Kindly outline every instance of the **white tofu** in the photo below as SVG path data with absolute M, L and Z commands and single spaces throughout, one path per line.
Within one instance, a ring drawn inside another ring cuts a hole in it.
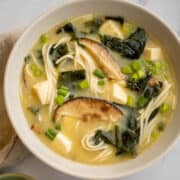
M 117 23 L 111 20 L 108 20 L 104 23 L 103 23 L 99 30 L 99 33 L 103 35 L 105 34 L 108 35 L 114 36 L 120 38 L 122 38 L 123 40 L 124 36 L 123 33 L 121 29 L 121 26 Z
M 66 137 L 63 133 L 59 132 L 54 140 L 54 143 L 55 145 L 60 147 L 64 149 L 63 150 L 67 153 L 71 151 L 72 147 L 72 143 L 67 136 Z
M 161 48 L 157 47 L 149 48 L 151 47 L 147 48 L 146 47 L 144 54 L 147 59 L 152 60 L 158 60 L 162 58 L 162 52 Z
M 113 98 L 117 99 L 117 100 L 123 104 L 126 104 L 127 102 L 127 94 L 124 88 L 119 85 L 120 84 L 114 83 L 113 84 Z
M 36 83 L 33 87 L 33 88 L 41 103 L 42 104 L 44 105 L 49 103 L 48 93 L 49 91 L 49 84 L 47 80 L 45 81 Z

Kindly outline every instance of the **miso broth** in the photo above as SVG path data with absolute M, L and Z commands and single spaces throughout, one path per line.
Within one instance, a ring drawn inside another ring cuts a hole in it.
M 135 158 L 157 140 L 168 125 L 168 121 L 172 118 L 173 111 L 176 103 L 176 95 L 175 80 L 169 59 L 163 49 L 162 45 L 152 38 L 150 32 L 127 21 L 122 17 L 95 15 L 90 14 L 66 20 L 48 31 L 43 33 L 37 40 L 29 51 L 24 59 L 20 84 L 20 99 L 25 116 L 31 129 L 43 143 L 58 154 L 74 161 L 91 164 L 102 164 L 117 163 Z

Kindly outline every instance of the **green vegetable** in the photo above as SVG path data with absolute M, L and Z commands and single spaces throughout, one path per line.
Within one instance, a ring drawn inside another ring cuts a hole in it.
M 121 72 L 124 74 L 132 74 L 133 72 L 132 68 L 129 66 L 125 66 L 121 68 Z
M 159 137 L 159 132 L 158 132 L 155 130 L 154 130 L 151 135 L 151 138 L 155 140 Z
M 138 59 L 142 53 L 143 53 L 146 42 L 146 37 L 144 29 L 138 28 L 136 28 L 138 29 L 127 38 L 128 39 L 123 40 L 116 37 L 114 37 L 107 35 L 101 36 L 101 41 L 104 45 L 112 50 L 116 51 L 122 54 L 122 56 L 126 57 L 130 59 Z
M 58 94 L 64 96 L 65 97 L 67 95 L 68 91 L 60 88 L 59 90 L 58 88 Z
M 163 130 L 164 132 L 165 127 L 165 123 L 161 121 L 162 122 L 159 122 L 157 127 L 158 131 L 162 132 Z
M 148 84 L 148 83 L 152 76 L 151 74 L 147 74 L 145 77 L 139 79 L 137 74 L 133 76 L 135 76 L 135 80 L 137 81 L 134 81 L 134 78 L 133 80 L 131 76 L 127 81 L 127 87 L 131 89 L 132 90 L 141 92 L 144 91 L 144 90 Z
M 134 73 L 130 76 L 132 81 L 137 81 L 139 78 L 138 74 L 136 73 Z
M 120 23 L 122 26 L 124 23 L 124 18 L 121 16 L 105 16 L 105 19 L 108 20 L 113 20 Z
M 103 21 L 102 19 L 98 18 L 94 18 L 93 20 L 86 22 L 85 21 L 85 26 L 89 28 L 90 29 L 90 33 L 96 33 L 101 25 L 102 25 Z
M 141 62 L 138 60 L 136 60 L 130 63 L 131 68 L 135 71 L 141 70 L 142 68 Z
M 170 111 L 171 107 L 168 103 L 163 103 L 160 107 L 160 111 L 161 113 L 165 113 Z
M 137 114 L 135 108 L 129 107 L 129 106 L 116 103 L 112 103 L 123 112 L 125 118 L 123 119 L 122 120 L 126 126 L 126 128 L 121 128 L 120 126 L 116 125 L 115 125 L 113 129 L 109 131 L 99 130 L 97 130 L 94 137 L 93 138 L 94 144 L 98 145 L 101 141 L 104 141 L 106 143 L 111 145 L 116 148 L 117 152 L 116 155 L 125 154 L 127 154 L 136 155 L 137 151 L 137 147 L 139 139 L 139 130 L 137 124 L 137 119 L 136 121 Z
M 40 42 L 43 44 L 47 42 L 48 38 L 46 34 L 42 34 L 40 37 Z
M 58 82 L 58 86 L 59 88 L 63 86 L 61 85 L 68 87 L 69 91 L 73 91 L 78 89 L 79 87 L 79 83 L 84 80 L 86 79 L 86 73 L 84 69 L 81 70 L 69 71 L 67 71 L 61 72 L 59 76 Z
M 103 79 L 99 79 L 101 80 L 98 80 L 98 85 L 100 86 L 104 86 L 105 85 L 105 81 Z
M 57 132 L 53 129 L 49 128 L 46 132 L 45 130 L 45 134 L 50 140 L 54 140 L 57 134 Z
M 68 33 L 74 38 L 76 37 L 76 29 L 74 25 L 70 22 L 64 25 L 64 26 L 57 29 L 56 34 L 65 33 L 65 32 Z
M 93 76 L 94 75 L 100 79 L 104 79 L 105 78 L 105 74 L 103 73 L 104 72 L 99 69 L 95 69 L 93 72 Z
M 41 76 L 43 72 L 42 72 L 40 68 L 39 70 L 39 68 L 36 64 L 32 63 L 34 64 L 30 64 L 30 69 L 34 76 L 36 77 L 40 77 Z
M 137 103 L 137 107 L 140 108 L 141 108 L 145 107 L 148 103 L 149 100 L 147 100 L 149 99 L 143 96 L 140 96 L 138 99 Z
M 64 101 L 64 96 L 60 95 L 58 95 L 55 100 L 58 105 L 62 105 Z
M 127 35 L 128 35 L 132 34 L 135 30 L 135 27 L 133 26 L 134 25 L 126 22 L 125 21 L 122 27 L 123 32 Z
M 142 70 L 138 70 L 137 73 L 139 79 L 140 79 L 146 76 L 145 72 Z
M 159 112 L 160 107 L 159 109 L 159 107 L 157 108 L 153 111 L 149 117 L 148 122 L 149 122 L 154 119 L 154 118 Z
M 28 110 L 35 115 L 37 115 L 39 113 L 40 109 L 38 106 L 32 106 L 28 107 Z
M 129 106 L 133 106 L 135 101 L 134 97 L 132 96 L 128 96 L 127 99 L 127 103 L 125 103 Z
M 68 91 L 68 87 L 62 85 L 60 88 L 64 90 Z
M 81 89 L 84 89 L 89 87 L 89 82 L 86 80 L 84 80 L 80 82 L 79 85 Z
M 24 57 L 24 62 L 25 64 L 29 63 L 31 59 L 31 55 L 29 54 Z
M 61 129 L 61 125 L 60 124 L 56 124 L 55 127 L 56 130 L 60 131 Z
M 55 45 L 52 46 L 49 53 L 50 54 L 50 58 L 56 67 L 56 61 L 60 58 L 68 53 L 68 47 L 66 43 L 63 43 L 59 44 L 56 48 Z

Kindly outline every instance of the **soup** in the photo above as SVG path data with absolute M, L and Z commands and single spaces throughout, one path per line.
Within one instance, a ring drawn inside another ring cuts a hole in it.
M 30 128 L 44 144 L 57 153 L 71 160 L 91 164 L 107 164 L 120 162 L 135 158 L 158 139 L 168 124 L 169 119 L 171 119 L 176 100 L 175 83 L 174 77 L 169 60 L 160 44 L 154 40 L 152 36 L 142 28 L 128 22 L 122 17 L 117 17 L 97 15 L 84 15 L 86 16 L 77 17 L 70 19 L 42 34 L 24 59 L 24 64 L 20 84 L 20 96 L 22 107 Z

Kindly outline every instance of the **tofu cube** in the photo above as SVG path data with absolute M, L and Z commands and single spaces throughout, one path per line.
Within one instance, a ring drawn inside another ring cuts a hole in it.
M 147 59 L 152 60 L 158 60 L 162 58 L 162 52 L 161 48 L 155 47 L 153 48 L 146 48 L 144 54 Z
M 34 90 L 41 103 L 42 104 L 44 105 L 49 103 L 48 92 L 49 88 L 49 84 L 47 80 L 45 81 L 36 83 L 33 87 Z
M 99 30 L 99 33 L 103 35 L 106 34 L 106 35 L 110 35 L 115 37 L 122 38 L 123 40 L 124 36 L 123 33 L 121 29 L 121 26 L 117 23 L 111 20 L 107 20 L 104 24 L 103 23 Z
M 113 98 L 117 100 L 123 104 L 126 104 L 127 102 L 127 94 L 124 88 L 119 85 L 120 84 L 114 83 L 113 86 Z

